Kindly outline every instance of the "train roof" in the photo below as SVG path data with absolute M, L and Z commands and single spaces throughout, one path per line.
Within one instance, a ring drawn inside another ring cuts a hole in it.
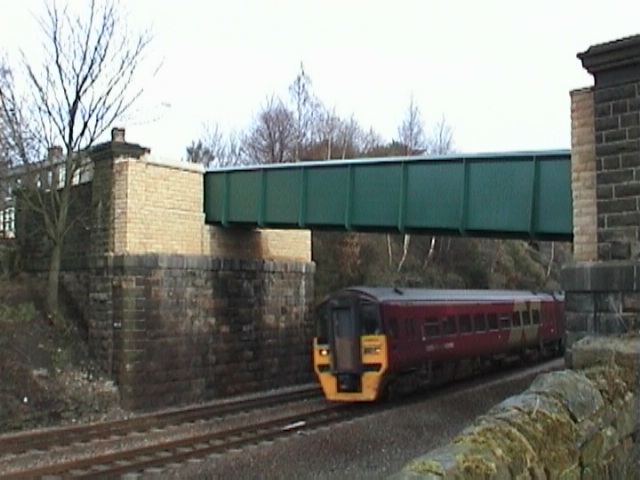
M 414 288 L 382 287 L 375 287 L 356 286 L 346 288 L 342 291 L 361 293 L 380 302 L 462 302 L 467 303 L 476 302 L 499 302 L 543 300 L 563 300 L 565 295 L 561 292 L 550 293 L 546 292 L 503 290 L 422 289 Z

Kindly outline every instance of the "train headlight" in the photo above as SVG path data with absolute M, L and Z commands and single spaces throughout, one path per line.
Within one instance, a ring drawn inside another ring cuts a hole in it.
M 380 353 L 381 352 L 381 348 L 379 347 L 365 347 L 364 350 L 364 354 L 367 355 L 375 355 Z
M 322 356 L 328 356 L 329 354 L 329 350 L 324 348 L 319 350 L 319 355 Z

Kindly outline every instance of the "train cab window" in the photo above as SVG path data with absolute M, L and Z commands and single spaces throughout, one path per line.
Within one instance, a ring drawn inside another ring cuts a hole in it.
M 443 335 L 453 335 L 457 334 L 456 317 L 454 316 L 449 316 L 442 319 L 442 331 Z
M 504 314 L 499 316 L 499 326 L 501 330 L 507 330 L 511 328 L 511 320 L 509 315 Z
M 433 317 L 428 317 L 423 325 L 423 338 L 431 338 L 440 336 L 440 325 L 437 318 Z
M 489 329 L 490 330 L 498 330 L 498 321 L 497 314 L 493 313 L 491 313 L 487 315 L 487 321 Z
M 333 324 L 334 334 L 337 337 L 353 337 L 357 335 L 354 322 L 351 308 L 346 308 L 333 308 L 331 311 Z
M 533 310 L 532 312 L 532 316 L 533 324 L 535 325 L 539 325 L 540 323 L 540 311 L 538 310 Z
M 460 333 L 462 334 L 471 333 L 472 329 L 472 326 L 471 319 L 470 315 L 461 315 L 459 318 L 459 323 Z
M 393 339 L 397 339 L 398 337 L 398 324 L 396 319 L 394 318 L 390 318 L 387 323 L 387 332 L 390 338 Z
M 382 329 L 379 311 L 376 304 L 370 302 L 366 302 L 361 304 L 360 308 L 361 332 L 362 335 L 377 335 L 382 333 Z
M 415 327 L 413 319 L 409 318 L 405 319 L 405 329 L 407 337 L 408 338 L 415 338 Z
M 327 344 L 329 335 L 329 303 L 325 302 L 316 309 L 315 317 L 316 323 L 316 335 L 318 344 Z
M 482 332 L 486 331 L 485 316 L 484 314 L 475 314 L 473 317 L 473 330 L 476 332 Z
M 528 326 L 529 325 L 531 324 L 531 320 L 530 313 L 528 310 L 522 312 L 522 316 L 523 324 Z
M 512 312 L 512 323 L 513 327 L 520 327 L 521 325 L 521 320 L 520 311 L 516 311 Z

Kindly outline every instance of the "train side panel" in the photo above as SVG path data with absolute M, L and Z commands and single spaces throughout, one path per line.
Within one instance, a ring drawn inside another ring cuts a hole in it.
M 472 371 L 499 359 L 524 357 L 532 353 L 559 350 L 564 332 L 563 297 L 527 292 L 502 292 L 478 291 L 462 294 L 457 291 L 446 291 L 454 298 L 438 297 L 439 293 L 417 290 L 405 297 L 400 289 L 379 298 L 366 289 L 360 291 L 355 288 L 340 292 L 324 303 L 326 314 L 321 322 L 325 327 L 314 340 L 313 353 L 314 368 L 326 397 L 331 400 L 346 401 L 372 401 L 381 397 L 389 385 L 396 382 L 411 385 L 426 380 L 430 382 L 445 371 L 457 371 L 460 364 Z

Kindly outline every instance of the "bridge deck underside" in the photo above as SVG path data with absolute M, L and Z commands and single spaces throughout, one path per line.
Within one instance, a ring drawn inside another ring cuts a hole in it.
M 363 159 L 344 161 L 306 162 L 281 165 L 266 165 L 212 171 L 205 173 L 205 221 L 209 224 L 231 227 L 338 229 L 349 231 L 418 232 L 437 234 L 537 239 L 572 240 L 571 168 L 569 151 L 541 152 L 435 157 L 405 157 L 386 159 Z

